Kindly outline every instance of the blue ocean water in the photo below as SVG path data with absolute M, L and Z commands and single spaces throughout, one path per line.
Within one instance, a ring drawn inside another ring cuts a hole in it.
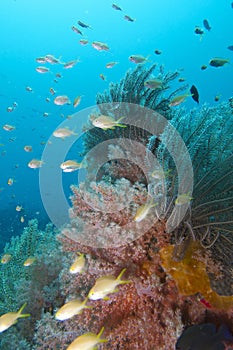
M 233 43 L 232 33 L 233 27 L 231 1 L 205 1 L 165 0 L 161 1 L 147 0 L 143 1 L 127 0 L 116 3 L 122 7 L 122 11 L 117 11 L 112 8 L 112 1 L 104 0 L 95 1 L 91 0 L 80 1 L 74 0 L 61 1 L 53 0 L 1 0 L 0 21 L 1 40 L 0 69 L 0 116 L 1 120 L 0 135 L 0 250 L 10 236 L 19 234 L 29 219 L 37 216 L 42 227 L 48 220 L 40 195 L 38 169 L 30 169 L 27 164 L 33 158 L 41 158 L 44 145 L 53 132 L 67 116 L 95 104 L 95 94 L 107 88 L 109 83 L 119 81 L 128 69 L 136 66 L 127 58 L 131 55 L 149 56 L 148 66 L 153 62 L 164 65 L 167 72 L 182 69 L 181 75 L 188 84 L 197 86 L 200 94 L 200 104 L 215 105 L 214 97 L 221 94 L 220 101 L 228 100 L 232 95 L 232 63 L 219 68 L 210 67 L 208 63 L 212 57 L 230 58 L 231 63 L 233 52 L 226 48 Z M 47 65 L 51 72 L 44 74 L 38 73 L 35 68 L 42 65 L 36 62 L 35 58 L 51 54 L 65 62 L 77 59 L 81 60 L 71 69 L 65 69 L 60 65 Z M 71 105 L 58 106 L 53 103 L 54 98 L 48 90 L 52 87 L 60 95 L 68 95 L 72 101 L 78 95 L 83 96 L 80 104 L 76 109 Z M 68 198 L 70 193 L 69 186 L 77 181 L 76 173 L 71 173 L 64 176 L 64 189 Z M 194 33 L 195 26 L 203 27 L 203 19 L 208 19 L 211 28 L 210 32 L 206 30 L 202 37 Z M 92 41 L 100 41 L 108 44 L 110 48 L 109 52 L 95 50 L 91 45 Z M 70 29 L 73 25 L 77 26 L 78 20 L 91 25 L 91 29 L 78 27 L 83 33 L 83 37 Z M 199 107 L 192 99 L 187 100 L 184 105 L 189 109 Z M 106 69 L 105 64 L 113 60 L 120 63 L 111 69 Z M 15 130 L 8 132 L 1 127 L 6 124 L 15 125 Z M 32 145 L 33 153 L 25 153 L 24 145 Z M 77 159 L 81 150 L 78 145 L 72 156 Z M 12 113 L 6 111 L 15 101 L 17 106 Z M 85 46 L 80 45 L 79 40 L 84 38 L 90 42 Z M 126 14 L 133 18 L 134 22 L 127 21 L 122 17 Z M 18 204 L 24 209 L 19 213 L 15 209 Z M 162 51 L 161 56 L 154 53 L 155 48 Z M 106 75 L 106 81 L 100 80 L 100 74 Z M 204 71 L 199 68 L 205 64 L 209 67 Z M 55 77 L 56 72 L 62 75 L 61 80 Z M 13 185 L 8 185 L 8 179 L 13 179 Z M 27 85 L 32 88 L 32 93 L 26 90 Z M 20 222 L 22 215 L 26 222 Z M 46 102 L 46 98 L 50 98 L 50 102 Z M 46 118 L 43 113 L 49 113 Z

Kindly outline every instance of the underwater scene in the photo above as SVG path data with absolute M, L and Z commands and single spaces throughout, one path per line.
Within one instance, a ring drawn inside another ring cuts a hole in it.
M 233 72 L 233 2 L 228 0 L 178 1 L 88 0 L 39 0 L 1 0 L 0 21 L 1 36 L 0 61 L 0 291 L 0 350 L 233 350 Z

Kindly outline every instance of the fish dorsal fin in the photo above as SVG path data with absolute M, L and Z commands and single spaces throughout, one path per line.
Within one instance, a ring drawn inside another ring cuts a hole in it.
M 104 328 L 103 326 L 97 336 L 99 339 L 104 331 Z
M 117 280 L 121 280 L 121 278 L 126 270 L 126 268 L 124 268 L 120 273 L 117 278 Z
M 86 306 L 87 301 L 89 300 L 89 296 L 88 296 L 83 300 L 82 305 Z
M 27 303 L 24 303 L 17 313 L 18 314 L 18 318 L 28 317 L 32 316 L 29 314 L 22 314 L 22 312 L 25 307 Z
M 83 337 L 96 336 L 96 334 L 91 332 L 88 332 L 84 334 L 81 336 Z
M 103 276 L 97 279 L 96 281 L 97 283 L 103 281 L 107 279 L 108 280 L 115 280 L 116 279 L 115 276 L 111 275 L 105 275 L 107 276 Z
M 26 303 L 24 303 L 20 309 L 19 308 L 18 314 L 21 314 L 23 310 L 26 306 Z

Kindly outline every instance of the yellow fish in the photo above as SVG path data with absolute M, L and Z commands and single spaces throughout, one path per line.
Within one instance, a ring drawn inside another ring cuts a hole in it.
M 177 106 L 181 104 L 187 97 L 192 96 L 192 94 L 186 93 L 187 94 L 179 95 L 175 97 L 170 101 L 169 106 Z
M 3 264 L 7 264 L 11 259 L 12 258 L 11 254 L 4 254 L 1 259 L 1 263 Z
M 23 210 L 23 207 L 19 205 L 17 205 L 15 209 L 16 209 L 17 212 L 19 212 Z
M 94 286 L 90 290 L 88 295 L 89 299 L 93 300 L 97 300 L 102 299 L 106 300 L 110 299 L 106 295 L 113 293 L 118 292 L 117 286 L 121 284 L 131 283 L 131 281 L 127 280 L 121 280 L 121 278 L 123 274 L 126 270 L 126 268 L 121 271 L 121 272 L 117 278 L 114 276 L 110 275 L 101 277 L 97 279 Z
M 73 135 L 77 135 L 76 133 L 68 128 L 58 128 L 60 129 L 56 129 L 53 133 L 53 136 L 59 138 L 66 139 L 64 138 L 69 137 Z
M 28 163 L 28 167 L 34 169 L 41 168 L 44 163 L 42 160 L 34 159 L 33 159 Z
M 8 185 L 11 186 L 13 185 L 14 181 L 14 179 L 13 178 L 9 178 L 7 182 Z
M 32 315 L 28 314 L 22 314 L 22 312 L 26 305 L 26 303 L 25 302 L 18 312 L 10 312 L 5 314 L 0 317 L 0 332 L 2 332 L 6 330 L 14 324 L 16 323 L 18 318 L 30 317 Z
M 109 116 L 101 115 L 99 116 L 93 120 L 92 119 L 92 124 L 96 127 L 100 128 L 104 130 L 113 129 L 115 129 L 115 126 L 122 127 L 127 127 L 127 125 L 122 124 L 118 123 L 125 117 L 122 117 L 117 120 Z
M 135 215 L 133 219 L 134 221 L 139 222 L 146 218 L 146 217 L 148 214 L 151 208 L 157 205 L 156 203 L 153 203 L 153 201 L 151 201 L 143 205 L 138 208 Z
M 161 169 L 156 169 L 158 170 L 154 170 L 151 174 L 152 178 L 161 180 L 162 179 L 166 178 L 167 177 L 171 176 L 171 169 L 166 170 L 168 171 L 164 171 Z
M 141 64 L 147 62 L 149 62 L 148 57 L 149 59 L 149 56 L 145 57 L 141 55 L 133 55 L 129 56 L 129 59 L 130 61 L 135 63 L 136 64 Z
M 71 318 L 72 317 L 81 313 L 83 309 L 88 308 L 92 308 L 92 306 L 87 306 L 86 303 L 88 299 L 88 297 L 83 301 L 77 300 L 77 299 L 70 301 L 65 304 L 56 312 L 55 317 L 58 320 L 63 321 Z
M 120 63 L 115 61 L 113 62 L 109 62 L 106 64 L 106 68 L 108 68 L 108 69 L 113 67 L 117 64 Z
M 80 104 L 81 100 L 81 96 L 78 96 L 74 99 L 73 104 L 73 105 L 75 108 Z
M 185 194 L 178 195 L 175 201 L 176 206 L 177 205 L 181 205 L 184 204 L 189 203 L 191 199 L 193 199 L 193 197 L 191 197 L 189 193 Z
M 79 255 L 75 260 L 71 266 L 70 267 L 69 271 L 71 274 L 82 273 L 85 267 L 85 264 L 86 262 L 84 254 L 78 253 Z
M 66 350 L 96 350 L 98 344 L 107 342 L 109 340 L 105 339 L 102 339 L 100 338 L 104 330 L 104 327 L 102 327 L 102 328 L 98 334 L 97 335 L 93 333 L 90 332 L 82 335 L 78 337 L 70 344 Z
M 162 86 L 163 82 L 161 80 L 157 79 L 150 79 L 146 81 L 145 80 L 144 85 L 145 87 L 151 89 L 158 89 L 162 88 Z
M 82 167 L 82 163 L 79 163 L 74 160 L 68 160 L 66 161 L 62 163 L 61 163 L 60 167 L 63 171 L 64 172 L 72 172 L 77 170 L 81 168 Z
M 56 105 L 60 105 L 61 106 L 67 104 L 71 104 L 71 102 L 68 96 L 66 95 L 59 95 L 61 96 L 57 96 L 54 100 L 54 102 Z
M 34 257 L 30 257 L 26 259 L 23 264 L 25 267 L 31 266 L 36 260 L 36 258 Z
M 27 152 L 32 152 L 32 150 L 33 150 L 31 145 L 25 145 L 24 147 L 24 151 Z

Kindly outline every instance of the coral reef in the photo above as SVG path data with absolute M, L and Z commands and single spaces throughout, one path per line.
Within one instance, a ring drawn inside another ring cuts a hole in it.
M 52 224 L 48 224 L 44 231 L 38 229 L 38 220 L 31 220 L 25 228 L 20 236 L 12 237 L 10 242 L 6 246 L 4 250 L 5 253 L 11 254 L 12 258 L 7 264 L 1 266 L 0 276 L 1 300 L 1 314 L 12 311 L 18 310 L 23 303 L 27 303 L 26 312 L 30 313 L 31 317 L 24 320 L 20 320 L 17 324 L 17 334 L 13 326 L 1 335 L 0 340 L 1 348 L 7 350 L 12 348 L 12 344 L 15 344 L 14 348 L 21 349 L 28 349 L 34 335 L 36 321 L 40 319 L 44 312 L 48 312 L 53 313 L 54 308 L 61 302 L 62 297 L 59 291 L 59 283 L 58 276 L 62 267 L 62 256 L 59 243 L 56 239 L 54 228 Z M 30 266 L 24 266 L 24 261 L 29 257 L 35 257 L 36 261 Z
M 27 341 L 24 337 L 22 337 L 19 331 L 16 327 L 15 327 L 8 329 L 7 333 L 1 335 L 0 343 L 1 345 L 1 349 L 7 350 L 11 350 L 13 348 L 19 350 L 31 350 L 31 343 Z
M 67 332 L 64 324 L 60 323 L 54 319 L 54 316 L 47 312 L 42 315 L 41 319 L 38 320 L 36 324 L 34 337 L 33 340 L 33 345 L 30 350 L 43 350 L 66 349 L 73 339 L 74 335 L 74 331 Z
M 100 181 L 96 187 L 92 186 L 90 193 L 82 187 L 72 186 L 73 194 L 70 226 L 64 229 L 59 237 L 65 252 L 71 253 L 69 259 L 60 276 L 62 292 L 66 299 L 79 297 L 84 299 L 98 277 L 108 275 L 118 275 L 122 268 L 126 268 L 124 279 L 132 280 L 130 284 L 120 286 L 118 292 L 110 295 L 110 300 L 89 301 L 93 308 L 89 310 L 84 310 L 82 314 L 64 322 L 64 337 L 72 331 L 77 333 L 73 335 L 73 341 L 80 333 L 80 325 L 87 331 L 98 332 L 101 327 L 105 327 L 104 336 L 110 341 L 99 348 L 104 349 L 165 349 L 174 349 L 175 343 L 184 326 L 206 322 L 223 322 L 232 327 L 233 313 L 215 307 L 214 302 L 208 310 L 197 290 L 186 293 L 181 293 L 173 279 L 169 278 L 162 268 L 163 262 L 158 252 L 170 242 L 170 234 L 166 233 L 165 221 L 161 220 L 151 223 L 149 218 L 145 218 L 150 224 L 150 228 L 136 238 L 129 233 L 130 242 L 114 247 L 113 242 L 117 244 L 119 237 L 122 243 L 128 235 L 124 227 L 128 221 L 132 221 L 136 208 L 132 206 L 132 200 L 137 199 L 137 205 L 142 204 L 145 199 L 142 189 L 138 190 L 139 184 L 132 185 L 123 178 L 110 186 Z M 78 250 L 86 254 L 87 268 L 84 273 L 75 275 L 69 274 L 69 268 Z M 103 197 L 115 203 L 120 199 L 125 207 L 121 212 L 114 211 L 110 213 L 107 205 L 105 210 L 95 212 L 92 206 L 89 207 L 87 198 L 97 205 L 104 202 Z M 199 283 L 206 278 L 206 265 L 213 265 L 211 257 L 207 256 L 203 263 L 203 251 L 199 257 L 202 270 L 202 276 L 199 275 Z M 109 243 L 109 236 L 111 239 L 109 248 L 100 248 L 97 244 Z M 80 220 L 84 221 L 88 225 L 80 225 Z M 117 192 L 119 199 L 114 200 Z M 195 253 L 197 257 L 197 250 L 192 249 Z M 84 236 L 87 241 L 82 241 Z M 147 225 L 143 221 L 143 226 Z M 231 297 L 231 306 L 233 302 Z
M 98 349 L 138 350 L 173 350 L 184 329 L 194 325 L 210 323 L 219 328 L 223 323 L 233 332 L 232 252 L 233 248 L 232 232 L 233 198 L 232 173 L 232 108 L 231 101 L 214 108 L 207 107 L 187 113 L 181 109 L 174 111 L 169 106 L 169 102 L 178 90 L 165 97 L 169 83 L 177 77 L 178 72 L 165 74 L 160 67 L 157 78 L 162 81 L 162 89 L 145 89 L 145 81 L 152 76 L 155 65 L 146 70 L 141 64 L 133 71 L 129 71 L 119 84 L 110 84 L 110 91 L 96 95 L 99 113 L 117 118 L 127 114 L 127 127 L 112 130 L 90 129 L 87 125 L 84 141 L 84 153 L 88 153 L 88 171 L 85 182 L 70 187 L 73 193 L 71 197 L 70 222 L 56 235 L 52 226 L 47 226 L 45 232 L 39 231 L 37 221 L 31 221 L 20 237 L 13 238 L 3 251 L 12 255 L 12 259 L 1 268 L 0 276 L 1 282 L 1 313 L 17 310 L 25 301 L 32 317 L 19 323 L 0 336 L 1 347 L 7 350 L 12 348 L 38 350 L 66 349 L 78 335 L 88 332 L 98 333 L 104 327 L 103 337 L 109 341 L 100 345 Z M 131 283 L 120 285 L 107 299 L 89 300 L 87 309 L 69 319 L 60 322 L 54 318 L 54 310 L 73 299 L 85 299 L 98 278 L 111 275 L 116 277 L 125 268 L 124 278 Z M 78 252 L 84 254 L 86 265 L 83 273 L 71 274 L 69 270 Z M 108 140 L 104 152 L 97 157 L 91 152 L 93 147 Z M 135 220 L 135 213 L 146 203 L 152 205 L 139 221 Z M 36 257 L 36 262 L 29 267 L 24 267 L 23 262 L 30 256 Z M 187 176 L 189 158 L 192 164 L 192 177 Z M 177 139 L 177 134 L 185 142 L 187 153 Z M 162 113 L 171 123 L 164 124 L 158 112 Z M 96 175 L 94 168 L 98 161 L 101 166 Z M 114 103 L 122 103 L 120 108 L 114 109 Z M 134 140 L 143 147 L 134 147 Z M 149 107 L 151 112 L 145 112 L 144 107 Z M 117 143 L 110 140 L 119 139 Z M 154 131 L 150 126 L 155 124 Z M 186 210 L 182 212 L 184 203 Z
M 87 331 L 98 332 L 104 325 L 105 329 L 104 335 L 109 341 L 100 349 L 173 349 L 183 328 L 195 324 L 211 322 L 218 326 L 226 323 L 232 331 L 233 317 L 232 309 L 233 303 L 231 279 L 232 267 L 232 173 L 230 165 L 232 161 L 232 111 L 228 102 L 216 108 L 203 107 L 188 114 L 181 109 L 174 111 L 164 108 L 165 116 L 172 122 L 163 129 L 158 124 L 157 133 L 149 133 L 147 127 L 139 133 L 135 126 L 112 131 L 92 130 L 86 133 L 85 145 L 86 150 L 108 139 L 120 138 L 120 143 L 108 144 L 107 151 L 111 160 L 101 170 L 94 183 L 89 176 L 87 183 L 72 187 L 73 195 L 71 199 L 73 206 L 70 212 L 71 221 L 59 237 L 65 252 L 72 252 L 70 264 L 76 251 L 86 253 L 87 269 L 84 274 L 72 276 L 68 273 L 68 265 L 63 270 L 60 277 L 63 294 L 66 299 L 78 297 L 85 298 L 98 277 L 111 274 L 117 276 L 122 269 L 126 268 L 125 278 L 132 282 L 119 287 L 119 291 L 111 295 L 109 301 L 104 300 L 92 301 L 93 309 L 85 311 L 72 320 L 64 322 L 66 332 L 77 330 L 75 337 L 80 333 L 79 323 Z M 110 91 L 96 97 L 101 114 L 108 115 L 108 107 L 99 103 L 130 102 L 148 106 L 157 111 L 162 112 L 154 102 L 163 91 L 146 91 L 152 97 L 149 104 L 145 103 L 145 94 L 144 83 L 153 71 L 139 67 L 132 73 L 127 73 L 126 77 L 116 86 L 110 86 Z M 134 222 L 135 211 L 148 199 L 148 195 L 156 202 L 160 203 L 161 195 L 166 197 L 159 209 L 153 208 L 140 224 Z M 183 152 L 177 139 L 177 134 L 183 139 L 193 166 L 193 193 L 188 192 L 189 185 L 187 175 L 187 153 Z M 131 151 L 125 138 L 140 142 L 145 147 L 137 154 L 138 149 Z M 195 288 L 185 289 L 184 284 L 189 281 L 190 276 L 200 283 L 194 283 Z M 176 202 L 180 194 L 188 208 L 182 217 L 182 205 Z M 154 120 L 145 112 L 143 125 L 148 126 Z M 158 176 L 159 170 L 150 154 L 155 155 L 164 176 Z M 137 121 L 138 116 L 131 105 L 129 111 Z M 128 159 L 136 159 L 134 164 L 127 163 Z M 143 165 L 143 170 L 138 171 L 136 165 Z M 113 115 L 116 119 L 123 114 L 121 109 L 118 115 Z M 90 154 L 89 165 L 93 161 Z M 165 103 L 169 105 L 170 96 Z M 172 273 L 177 268 L 177 274 Z

